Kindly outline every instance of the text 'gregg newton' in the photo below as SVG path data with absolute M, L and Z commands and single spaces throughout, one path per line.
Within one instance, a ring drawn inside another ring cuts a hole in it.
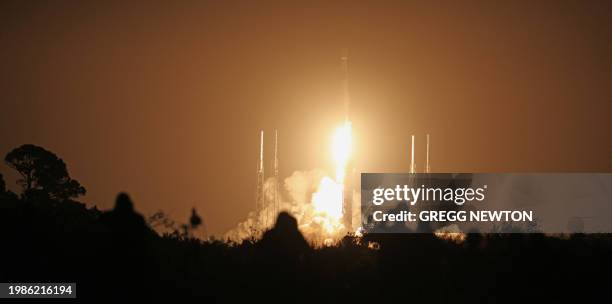
M 534 220 L 533 211 L 513 211 L 509 210 L 491 211 L 487 210 L 473 211 L 443 211 L 423 211 L 417 212 L 403 211 L 392 213 L 386 213 L 382 211 L 375 211 L 372 215 L 374 221 L 379 222 L 414 222 L 418 221 L 427 222 L 498 222 L 502 221 L 506 222 L 510 221 L 517 222 L 530 222 Z

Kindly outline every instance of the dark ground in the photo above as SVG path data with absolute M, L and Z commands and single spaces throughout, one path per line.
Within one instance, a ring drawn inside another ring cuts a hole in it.
M 0 201 L 0 282 L 76 282 L 78 298 L 95 300 L 116 298 L 159 299 L 192 298 L 206 302 L 214 302 L 270 300 L 277 302 L 332 302 L 353 300 L 364 302 L 399 299 L 403 302 L 549 302 L 570 300 L 606 302 L 611 268 L 612 238 L 608 235 L 574 235 L 567 240 L 539 235 L 471 235 L 461 244 L 439 239 L 427 234 L 347 237 L 337 246 L 311 250 L 298 231 L 294 219 L 287 214 L 281 215 L 276 228 L 266 233 L 262 240 L 231 244 L 219 241 L 201 242 L 181 233 L 161 236 L 149 229 L 143 218 L 131 208 L 129 197 L 119 196 L 116 208 L 108 213 L 86 208 L 83 204 L 69 200 L 60 202 L 45 198 L 21 198 L 9 192 L 4 192 Z M 368 249 L 368 242 L 380 243 L 380 250 Z

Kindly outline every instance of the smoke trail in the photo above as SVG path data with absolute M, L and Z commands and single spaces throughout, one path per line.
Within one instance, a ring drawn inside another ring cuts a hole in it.
M 347 233 L 342 223 L 342 201 L 336 198 L 337 194 L 342 192 L 342 186 L 335 183 L 333 179 L 327 176 L 323 170 L 315 169 L 308 171 L 296 171 L 284 180 L 280 198 L 281 211 L 287 211 L 297 219 L 300 231 L 304 234 L 308 241 L 315 245 L 337 241 Z M 247 218 L 225 234 L 224 238 L 236 242 L 248 239 L 260 237 L 263 231 L 255 231 L 256 223 L 261 222 L 272 212 L 272 204 L 268 204 L 260 213 L 250 212 Z M 268 203 L 273 200 L 274 195 L 275 177 L 270 177 L 264 184 L 264 192 Z M 276 215 L 272 215 L 273 219 L 268 221 L 268 226 L 264 230 L 270 228 L 274 223 Z M 354 204 L 358 203 L 359 195 L 354 195 Z M 353 217 L 359 219 L 359 214 L 354 212 Z

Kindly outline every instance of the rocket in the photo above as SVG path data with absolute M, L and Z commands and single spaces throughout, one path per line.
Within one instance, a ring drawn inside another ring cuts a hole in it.
M 352 160 L 349 159 L 345 168 L 344 179 L 344 186 L 342 198 L 343 220 L 345 228 L 348 232 L 352 231 L 352 214 L 353 192 L 353 177 L 354 169 Z M 350 124 L 351 124 L 349 116 L 350 112 L 349 78 L 348 73 L 348 50 L 344 48 L 341 58 L 343 73 L 343 97 L 345 117 L 345 125 L 349 125 L 349 132 L 351 132 Z
M 349 121 L 350 99 L 349 90 L 348 67 L 348 50 L 344 49 L 341 57 L 343 74 L 343 99 L 344 103 L 345 121 L 347 124 Z

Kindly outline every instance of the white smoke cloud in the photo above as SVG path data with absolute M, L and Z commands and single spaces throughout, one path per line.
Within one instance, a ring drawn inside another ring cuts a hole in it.
M 309 242 L 315 245 L 319 245 L 337 240 L 347 233 L 337 215 L 333 216 L 316 209 L 313 203 L 313 195 L 318 192 L 324 191 L 322 181 L 330 179 L 324 171 L 320 169 L 305 171 L 296 171 L 290 176 L 285 179 L 280 190 L 280 211 L 286 211 L 296 218 L 300 230 Z M 274 224 L 276 217 L 273 213 L 272 204 L 274 197 L 275 177 L 267 178 L 264 184 L 264 192 L 267 204 L 266 208 L 258 212 L 250 212 L 247 219 L 239 223 L 236 227 L 225 234 L 224 238 L 237 242 L 247 239 L 260 237 L 262 232 L 255 229 L 258 223 L 266 222 L 266 229 L 271 228 Z M 353 195 L 353 223 L 359 223 L 359 195 Z

